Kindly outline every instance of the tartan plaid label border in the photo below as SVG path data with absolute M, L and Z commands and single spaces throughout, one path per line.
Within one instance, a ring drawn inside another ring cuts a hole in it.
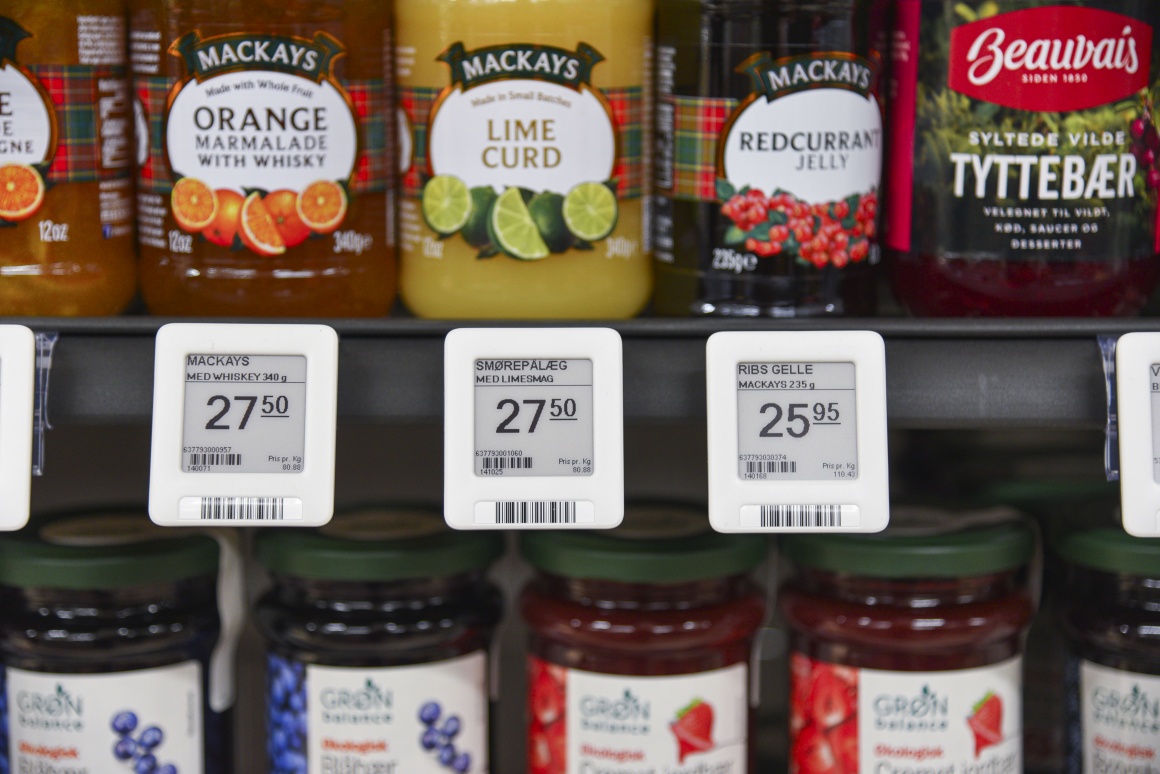
M 93 182 L 129 178 L 132 173 L 132 124 L 126 68 L 121 66 L 49 65 L 32 65 L 27 68 L 49 96 L 55 116 L 58 144 L 44 179 L 50 184 Z
M 390 172 L 387 156 L 387 131 L 393 130 L 393 116 L 390 112 L 387 83 L 382 79 L 363 79 L 340 82 L 350 98 L 355 111 L 359 147 L 350 187 L 352 193 L 374 193 L 387 191 Z M 139 77 L 135 81 L 135 96 L 142 108 L 149 136 L 149 155 L 138 171 L 139 181 L 143 190 L 166 194 L 172 190 L 174 182 L 165 147 L 166 110 L 170 93 L 177 81 L 161 76 Z
M 716 189 L 718 144 L 725 126 L 738 104 L 738 100 L 730 98 L 710 98 L 675 95 L 665 99 L 672 106 L 673 122 L 672 187 L 664 192 L 672 198 L 702 202 L 714 202 L 718 199 Z
M 618 198 L 625 199 L 640 198 L 644 192 L 644 169 L 643 158 L 645 131 L 645 118 L 644 89 L 639 87 L 602 90 L 611 110 L 620 141 L 620 152 L 615 164 L 613 176 L 619 181 Z M 403 176 L 403 195 L 417 200 L 420 196 L 428 164 L 427 153 L 428 124 L 432 107 L 443 89 L 437 88 L 404 86 L 399 89 L 400 106 L 405 112 L 412 129 L 412 152 L 411 165 Z

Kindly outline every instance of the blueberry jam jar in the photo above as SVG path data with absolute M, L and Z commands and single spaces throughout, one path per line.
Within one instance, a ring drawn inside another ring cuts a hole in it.
M 490 768 L 489 644 L 502 612 L 501 591 L 485 579 L 486 570 L 504 551 L 499 533 L 449 531 L 438 512 L 376 508 L 341 514 L 331 524 L 316 530 L 275 530 L 258 535 L 256 554 L 271 576 L 273 587 L 258 603 L 255 621 L 269 643 L 267 662 L 267 716 L 269 771 L 273 774 L 305 774 L 309 772 L 393 772 L 397 774 L 485 774 Z
M 144 513 L 103 513 L 59 518 L 0 538 L 0 714 L 0 772 L 131 772 L 149 774 L 227 774 L 233 771 L 229 712 L 212 712 L 209 697 L 210 659 L 221 632 L 215 594 L 220 551 L 214 540 L 203 536 L 177 536 L 153 527 Z

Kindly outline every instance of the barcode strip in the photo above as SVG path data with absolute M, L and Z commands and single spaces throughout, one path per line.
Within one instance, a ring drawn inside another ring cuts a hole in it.
M 760 527 L 842 527 L 842 505 L 773 505 L 775 506 L 760 506 Z
M 486 470 L 497 469 L 531 469 L 533 457 L 484 457 L 482 460 L 482 469 Z
M 188 466 L 236 466 L 241 465 L 242 459 L 242 455 L 237 453 L 192 453 L 188 455 Z
M 200 519 L 205 520 L 222 520 L 277 521 L 285 519 L 285 499 L 278 497 L 202 497 L 200 501 Z
M 503 501 L 495 503 L 495 524 L 577 524 L 577 503 L 573 501 Z
M 748 461 L 746 464 L 746 472 L 750 474 L 761 473 L 796 473 L 797 469 L 796 461 Z

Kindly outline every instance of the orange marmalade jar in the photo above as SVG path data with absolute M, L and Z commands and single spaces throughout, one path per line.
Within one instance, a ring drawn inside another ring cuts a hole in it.
M 124 0 L 5 0 L 0 6 L 0 315 L 98 315 L 119 313 L 134 295 L 136 270 L 133 237 L 132 126 L 126 66 Z
M 156 314 L 254 316 L 385 316 L 393 300 L 395 271 L 392 227 L 393 115 L 390 109 L 389 8 L 379 0 L 131 0 L 130 43 L 138 122 L 145 140 L 140 143 L 138 234 L 141 253 L 141 282 L 146 304 Z

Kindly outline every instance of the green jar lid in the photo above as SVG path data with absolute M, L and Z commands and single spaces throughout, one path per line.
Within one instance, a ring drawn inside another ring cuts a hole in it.
M 94 513 L 63 516 L 40 522 L 21 531 L 0 537 L 0 584 L 15 587 L 84 590 L 171 583 L 193 577 L 217 574 L 219 547 L 212 538 L 154 526 L 145 512 L 106 511 Z
M 1035 534 L 1027 522 L 1008 508 L 966 513 L 927 509 L 895 508 L 891 515 L 891 525 L 883 532 L 872 534 L 806 534 L 785 536 L 782 540 L 783 555 L 800 566 L 856 576 L 883 578 L 931 578 L 979 576 L 1015 569 L 1030 562 L 1035 546 Z
M 536 531 L 522 533 L 520 541 L 522 554 L 531 565 L 544 572 L 565 577 L 633 583 L 672 584 L 743 574 L 760 564 L 767 557 L 768 541 L 762 537 L 720 534 L 710 531 L 707 512 L 684 505 L 643 505 L 629 508 L 621 527 L 606 531 Z
M 363 582 L 382 582 L 419 578 L 451 576 L 485 568 L 502 555 L 504 548 L 503 536 L 496 532 L 451 531 L 437 511 L 414 508 L 367 507 L 337 514 L 330 524 L 317 529 L 283 529 L 262 531 L 256 539 L 256 553 L 260 562 L 273 573 L 306 579 Z
M 1057 551 L 1062 558 L 1071 563 L 1110 573 L 1134 575 L 1149 578 L 1160 578 L 1160 540 L 1135 537 L 1128 534 L 1120 527 L 1099 527 L 1095 528 L 1064 530 L 1055 542 Z

